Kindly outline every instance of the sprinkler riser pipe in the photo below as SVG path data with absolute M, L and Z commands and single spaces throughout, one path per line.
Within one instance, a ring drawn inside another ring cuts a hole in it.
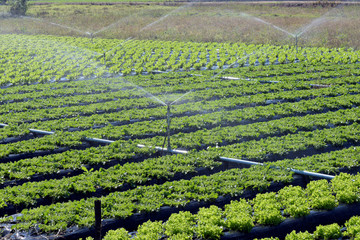
M 170 107 L 170 103 L 167 108 L 167 135 L 168 145 L 167 147 L 168 151 L 171 151 L 171 143 L 170 138 L 171 134 L 170 129 L 171 120 L 170 116 L 171 114 Z

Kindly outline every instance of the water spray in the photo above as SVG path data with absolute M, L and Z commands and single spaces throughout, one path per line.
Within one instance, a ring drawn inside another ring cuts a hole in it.
M 295 35 L 295 42 L 296 50 L 296 54 L 298 54 L 298 35 Z

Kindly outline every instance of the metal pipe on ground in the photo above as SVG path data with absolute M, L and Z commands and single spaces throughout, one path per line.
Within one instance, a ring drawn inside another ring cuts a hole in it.
M 9 125 L 5 124 L 2 124 L 1 122 L 0 127 L 5 127 Z

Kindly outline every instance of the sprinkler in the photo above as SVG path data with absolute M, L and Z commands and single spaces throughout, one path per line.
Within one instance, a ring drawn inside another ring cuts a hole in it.
M 170 138 L 171 134 L 170 130 L 171 118 L 171 107 L 170 109 L 171 103 L 166 103 L 167 109 L 167 131 L 164 139 L 163 148 L 163 150 L 166 142 L 166 138 L 167 140 L 167 151 L 170 152 L 171 152 L 171 143 Z
M 167 108 L 167 131 L 168 145 L 167 147 L 168 151 L 171 151 L 170 134 L 171 135 L 170 129 L 171 119 L 170 103 L 169 105 L 168 103 Z
M 295 43 L 296 49 L 296 53 L 298 53 L 298 35 L 295 35 Z
M 89 36 L 91 40 L 92 45 L 94 42 L 93 41 L 94 37 L 94 33 L 90 32 L 92 33 L 87 33 Z

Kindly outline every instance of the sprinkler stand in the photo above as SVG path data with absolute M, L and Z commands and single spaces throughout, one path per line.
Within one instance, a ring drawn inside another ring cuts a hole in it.
M 92 33 L 90 33 L 91 42 L 93 45 L 94 41 L 93 43 L 94 34 Z
M 167 149 L 170 153 L 171 151 L 170 136 L 171 135 L 170 130 L 171 119 L 170 116 L 171 118 L 170 104 L 168 104 L 167 107 L 167 134 L 168 144 Z

